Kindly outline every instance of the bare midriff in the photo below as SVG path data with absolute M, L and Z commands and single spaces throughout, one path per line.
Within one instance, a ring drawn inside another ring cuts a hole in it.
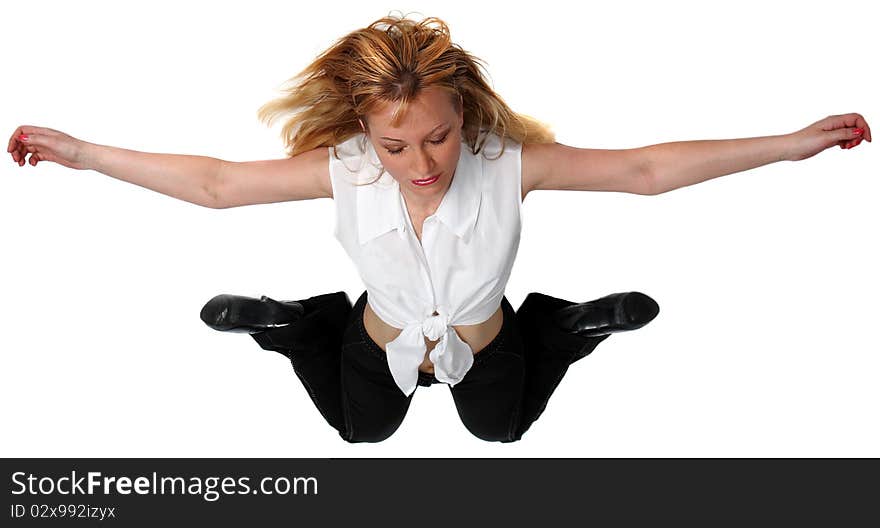
M 475 355 L 492 342 L 499 333 L 503 324 L 503 314 L 502 307 L 500 306 L 488 320 L 475 325 L 458 325 L 453 327 L 460 339 L 469 345 Z M 366 331 L 372 340 L 385 352 L 385 344 L 392 341 L 398 337 L 402 330 L 389 325 L 376 315 L 367 302 L 364 309 L 363 321 Z M 428 356 L 430 352 L 439 341 L 432 341 L 425 337 L 426 349 L 426 354 L 422 363 L 419 367 L 420 371 L 430 374 L 434 374 L 434 367 Z
M 452 326 L 461 340 L 468 344 L 475 355 L 492 342 L 501 330 L 503 323 L 503 312 L 500 305 L 491 317 L 482 323 L 471 325 L 456 325 Z M 368 335 L 382 350 L 386 352 L 386 343 L 394 341 L 403 331 L 388 324 L 375 314 L 367 301 L 364 309 L 363 322 Z M 434 366 L 429 358 L 429 354 L 440 340 L 433 341 L 425 337 L 426 353 L 422 363 L 419 367 L 419 371 L 429 374 L 434 374 Z M 422 224 L 429 213 L 415 214 L 409 212 L 417 239 L 421 244 Z M 439 315 L 435 311 L 433 315 Z

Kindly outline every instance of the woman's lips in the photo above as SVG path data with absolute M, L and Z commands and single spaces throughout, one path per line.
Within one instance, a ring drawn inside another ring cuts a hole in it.
M 411 180 L 413 184 L 420 186 L 425 186 L 430 185 L 436 182 L 439 178 L 439 174 L 424 180 Z

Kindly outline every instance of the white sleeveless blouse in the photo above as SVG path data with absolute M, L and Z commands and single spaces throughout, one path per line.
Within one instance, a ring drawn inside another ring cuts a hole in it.
M 390 325 L 403 331 L 398 337 L 385 345 L 389 367 L 394 380 L 407 397 L 416 389 L 419 367 L 426 353 L 424 337 L 439 341 L 429 355 L 437 380 L 452 385 L 458 384 L 472 366 L 474 352 L 455 332 L 452 325 L 474 325 L 488 320 L 499 307 L 519 246 L 522 208 L 521 145 L 508 140 L 500 157 L 501 138 L 490 133 L 481 152 L 474 156 L 466 143 L 462 143 L 461 154 L 449 188 L 435 213 L 424 220 L 421 241 L 416 236 L 398 184 L 386 171 L 376 183 L 358 186 L 353 184 L 373 181 L 379 173 L 380 160 L 364 134 L 358 134 L 336 146 L 338 160 L 330 146 L 330 174 L 336 213 L 334 234 L 354 263 L 366 287 L 368 303 L 377 316 Z

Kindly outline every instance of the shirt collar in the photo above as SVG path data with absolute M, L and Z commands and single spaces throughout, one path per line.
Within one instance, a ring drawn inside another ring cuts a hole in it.
M 462 143 L 460 157 L 451 184 L 435 214 L 443 224 L 465 242 L 468 242 L 475 226 L 481 200 L 481 162 L 469 149 L 466 143 Z M 376 183 L 359 186 L 357 190 L 358 229 L 359 243 L 363 245 L 375 238 L 394 229 L 404 238 L 407 227 L 407 209 L 397 181 L 386 172 Z M 367 141 L 368 155 L 374 155 L 372 145 Z

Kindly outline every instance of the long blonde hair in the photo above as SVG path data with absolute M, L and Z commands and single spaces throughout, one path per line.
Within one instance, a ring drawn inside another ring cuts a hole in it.
M 386 101 L 400 102 L 391 121 L 396 125 L 405 113 L 408 103 L 428 86 L 438 87 L 448 92 L 456 109 L 464 112 L 463 139 L 474 154 L 480 153 L 489 132 L 501 136 L 503 153 L 504 137 L 520 143 L 553 143 L 554 135 L 548 126 L 529 116 L 513 112 L 488 84 L 480 69 L 485 69 L 482 61 L 451 42 L 449 28 L 442 20 L 431 16 L 419 22 L 402 17 L 386 16 L 339 39 L 301 72 L 285 82 L 284 95 L 263 105 L 258 111 L 258 118 L 270 127 L 279 117 L 288 116 L 281 133 L 289 157 L 320 147 L 334 147 L 340 143 L 363 131 L 358 120 Z

